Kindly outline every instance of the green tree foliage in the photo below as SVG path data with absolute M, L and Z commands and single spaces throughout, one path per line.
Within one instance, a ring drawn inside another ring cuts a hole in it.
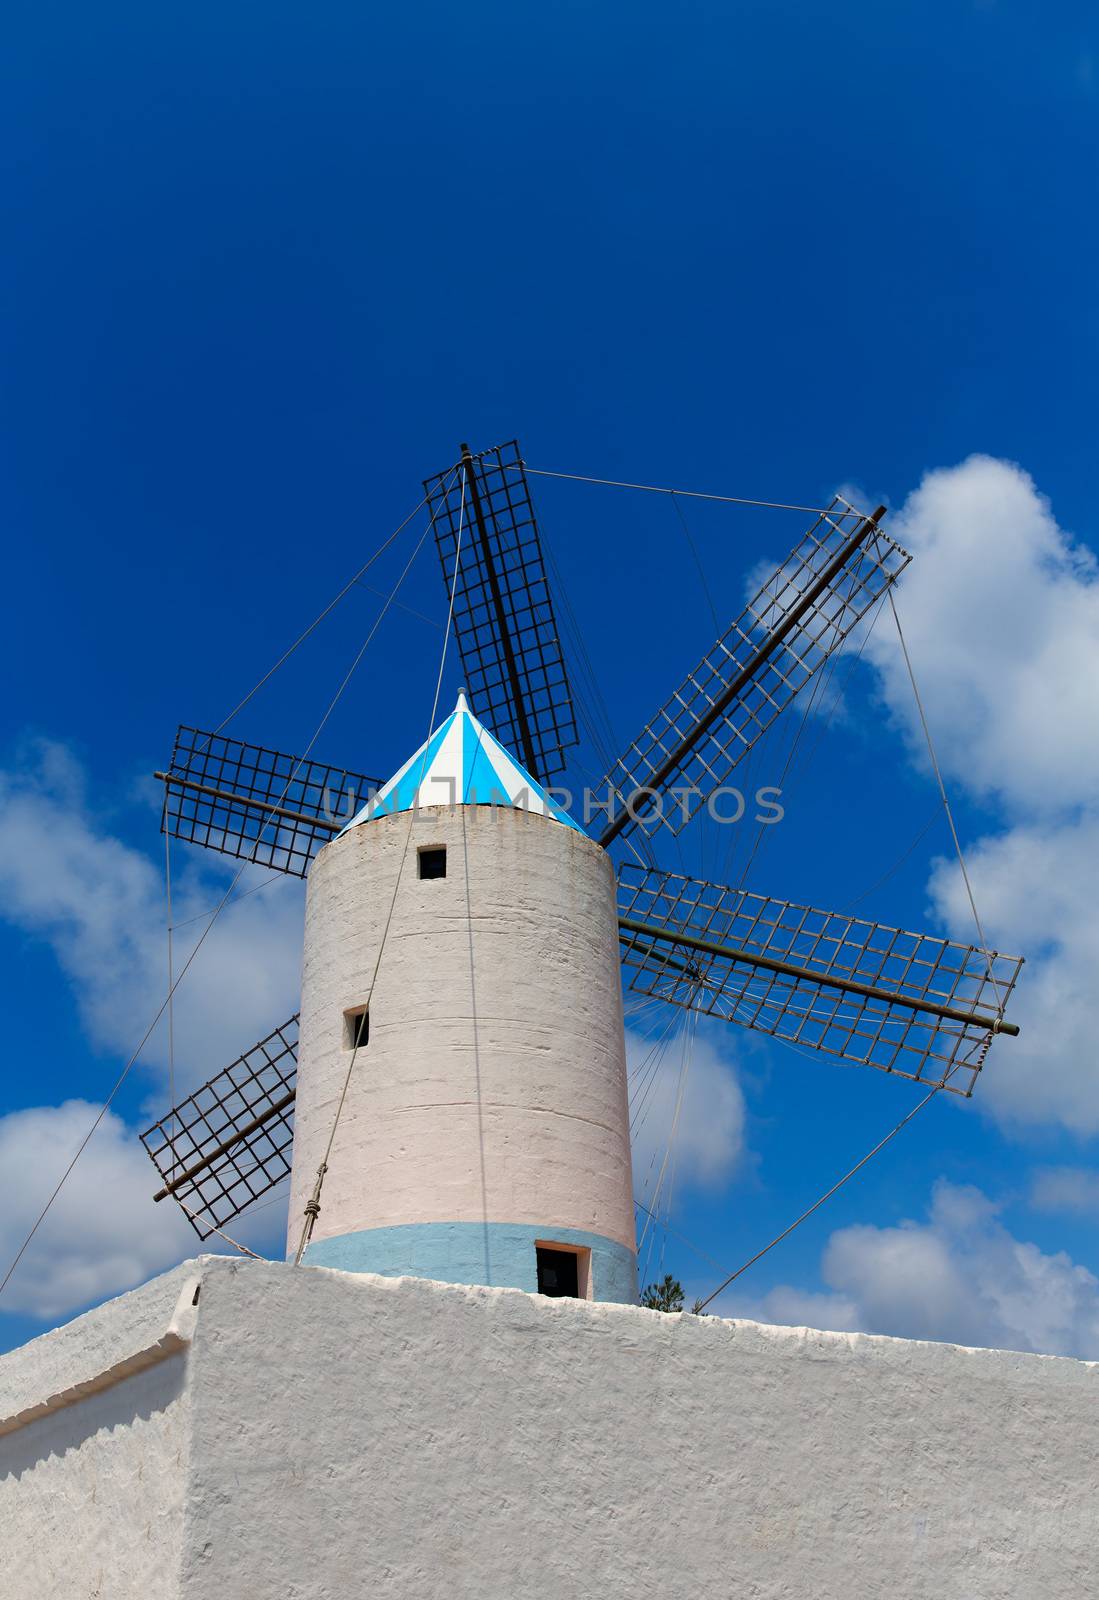
M 649 1284 L 642 1293 L 640 1301 L 642 1306 L 658 1311 L 669 1313 L 677 1313 L 682 1312 L 685 1298 L 682 1286 L 671 1274 L 666 1274 L 662 1281 Z

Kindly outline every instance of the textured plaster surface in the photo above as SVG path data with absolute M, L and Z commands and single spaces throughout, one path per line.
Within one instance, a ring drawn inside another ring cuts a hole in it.
M 370 1007 L 370 1042 L 357 1056 L 324 1187 L 315 1239 L 413 1223 L 490 1222 L 591 1232 L 635 1250 L 619 954 L 612 867 L 606 854 L 585 837 L 550 820 L 508 808 L 461 806 L 386 817 L 351 829 L 322 850 L 309 871 L 290 1230 L 293 1249 L 349 1066 L 342 1014 L 366 1001 L 402 858 L 404 867 Z M 417 877 L 417 850 L 439 844 L 447 849 L 447 877 L 423 881 Z M 429 1277 L 431 1268 L 409 1259 L 405 1269 Z
M 0 1358 L 0 1433 L 29 1410 L 99 1384 L 107 1372 L 157 1344 L 170 1329 L 185 1289 L 197 1287 L 199 1276 L 198 1264 L 192 1260 L 124 1295 L 100 1305 L 92 1311 Z
M 198 1264 L 192 1262 L 0 1359 L 0 1536 L 0 1592 L 6 1600 L 92 1600 L 174 1600 L 178 1597 L 190 1429 L 186 1351 L 197 1310 L 190 1305 L 199 1280 Z
M 286 1265 L 202 1258 L 200 1300 L 190 1349 L 0 1438 L 0 1592 L 15 1599 L 334 1600 L 360 1596 L 429 1600 L 614 1600 L 677 1592 L 766 1600 L 1073 1600 L 1096 1593 L 1097 1366 L 1068 1360 L 656 1313 L 637 1308 Z M 42 1383 L 59 1391 L 58 1375 L 32 1346 L 0 1364 L 38 1362 Z M 97 1341 L 97 1312 L 62 1333 Z M 103 1309 L 124 1321 L 126 1299 Z
M 419 1275 L 446 1282 L 517 1288 L 537 1292 L 537 1246 L 558 1244 L 583 1248 L 591 1252 L 592 1298 L 634 1305 L 638 1300 L 635 1252 L 616 1242 L 577 1230 L 558 1227 L 550 1238 L 545 1229 L 531 1225 L 462 1223 L 444 1223 L 373 1229 L 323 1240 L 308 1247 L 305 1258 L 309 1264 L 390 1276 L 408 1275 L 408 1261 L 415 1261 Z
M 1077 1600 L 1097 1591 L 1095 1475 L 1099 1460 L 1099 1368 L 1066 1360 L 660 1314 L 633 1308 L 327 1271 L 214 1261 L 207 1270 L 195 1349 L 194 1448 L 184 1572 L 187 1600 L 392 1596 L 407 1600 L 613 1600 L 685 1592 L 766 1600 Z

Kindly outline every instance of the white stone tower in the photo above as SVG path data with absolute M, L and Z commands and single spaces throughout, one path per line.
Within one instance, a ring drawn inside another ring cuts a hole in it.
M 614 873 L 609 859 L 479 723 L 460 696 L 455 712 L 313 863 L 308 881 L 289 1249 L 294 1252 L 356 1044 L 357 1049 L 306 1262 L 343 1269 L 568 1294 L 605 1301 L 634 1302 L 638 1293 Z

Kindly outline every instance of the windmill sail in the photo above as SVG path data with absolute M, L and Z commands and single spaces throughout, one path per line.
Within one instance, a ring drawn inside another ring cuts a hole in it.
M 225 1225 L 289 1174 L 293 1133 L 292 1110 L 296 1092 L 298 1017 L 297 1013 L 140 1136 L 165 1185 L 153 1198 L 176 1198 L 201 1240 Z
M 994 1032 L 1018 1032 L 1001 1017 L 1023 961 L 928 934 L 915 933 L 653 869 L 626 866 L 620 873 L 618 903 L 623 960 L 630 974 L 630 989 L 698 1012 L 719 1017 L 814 1050 L 969 1096 Z
M 448 471 L 425 481 L 447 593 L 454 583 L 453 623 L 471 708 L 507 748 L 515 750 L 532 775 L 544 783 L 565 769 L 564 751 L 578 743 L 576 720 L 533 505 L 516 440 L 475 456 L 463 445 L 462 472 Z
M 884 508 L 862 519 L 846 501 L 837 496 L 794 550 L 630 746 L 604 779 L 603 788 L 616 798 L 611 820 L 600 841 L 605 845 L 639 821 L 660 820 L 677 835 L 818 670 L 912 558 L 877 527 Z
M 166 785 L 161 831 L 230 856 L 304 877 L 314 855 L 376 790 L 377 780 L 347 769 L 285 754 L 181 725 L 168 771 L 155 774 Z

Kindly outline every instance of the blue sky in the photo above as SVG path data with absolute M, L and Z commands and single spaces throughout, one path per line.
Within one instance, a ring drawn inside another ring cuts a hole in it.
M 899 598 L 993 942 L 1030 956 L 1018 1002 L 1025 1041 L 998 1044 L 973 1103 L 932 1105 L 863 1175 L 740 1282 L 727 1310 L 1099 1355 L 1098 1098 L 1085 1004 L 1094 966 L 1097 630 L 1092 481 L 1099 310 L 1094 289 L 1098 42 L 1091 8 L 994 4 L 848 5 L 768 4 L 421 8 L 396 15 L 350 7 L 25 7 L 7 18 L 0 112 L 8 226 L 1 264 L 0 488 L 9 549 L 0 825 L 0 944 L 7 1054 L 0 1133 L 4 1257 L 9 1259 L 89 1118 L 71 1099 L 98 1104 L 163 996 L 163 855 L 149 773 L 166 759 L 177 720 L 213 726 L 418 500 L 420 479 L 474 445 L 518 436 L 533 466 L 812 504 L 840 486 L 891 506 L 893 528 L 917 555 Z M 682 1167 L 671 1202 L 675 1230 L 730 1271 L 804 1208 L 913 1104 L 907 1086 L 710 1026 L 696 1040 Z M 539 512 L 619 739 L 629 738 L 714 638 L 711 609 L 673 507 L 656 497 L 536 479 Z M 889 870 L 931 814 L 935 798 L 883 618 L 769 837 L 750 883 L 789 898 L 843 905 Z M 146 1205 L 152 1176 L 131 1132 L 167 1104 L 159 1036 L 0 1302 L 0 1344 L 13 1344 L 187 1252 L 189 1235 Z M 227 914 L 179 997 L 180 1075 L 201 1081 L 294 1009 L 301 891 L 279 883 Z M 446 603 L 430 548 L 408 578 L 407 610 L 388 617 L 317 752 L 386 775 L 422 739 Z M 242 738 L 300 749 L 382 602 L 360 586 L 237 721 Z M 722 624 L 740 609 L 749 573 L 796 542 L 804 517 L 691 503 L 684 509 Z M 966 932 L 939 823 L 860 909 L 885 921 Z M 228 881 L 216 862 L 179 859 L 177 917 L 200 913 Z M 718 1274 L 671 1237 L 649 1259 L 707 1293 Z M 277 1249 L 276 1207 L 253 1225 L 263 1248 Z M 376 569 L 384 591 L 412 547 L 406 543 Z M 759 758 L 780 765 L 789 728 Z

